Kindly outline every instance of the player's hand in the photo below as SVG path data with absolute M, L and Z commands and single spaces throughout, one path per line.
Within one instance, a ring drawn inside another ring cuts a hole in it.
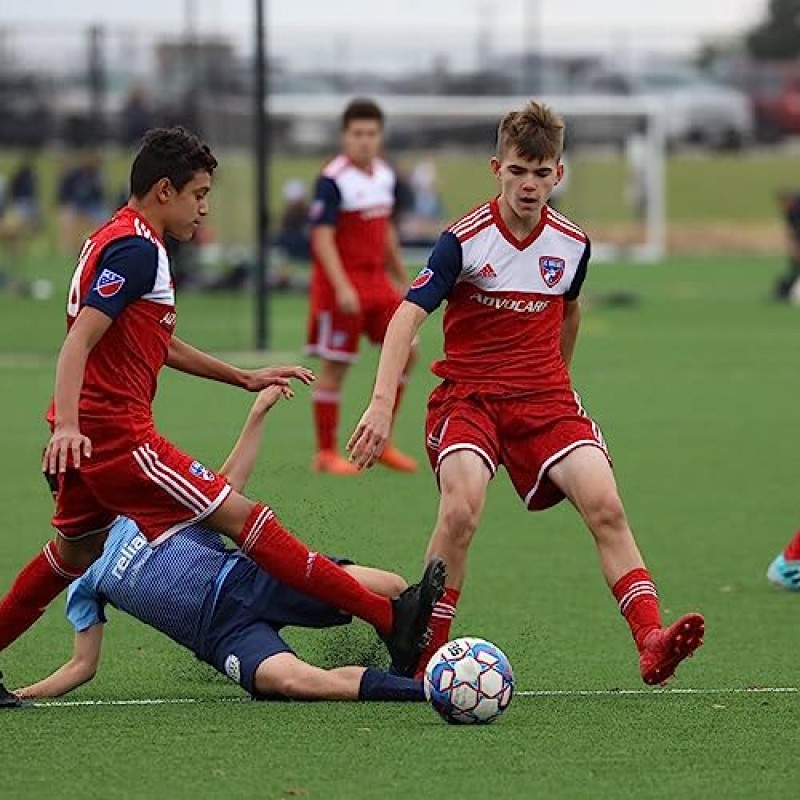
M 357 291 L 351 284 L 347 284 L 336 290 L 336 302 L 338 310 L 343 314 L 352 315 L 357 315 L 360 311 L 360 303 Z
M 255 392 L 274 386 L 282 388 L 284 397 L 291 398 L 294 394 L 290 387 L 291 380 L 295 379 L 307 385 L 311 384 L 315 379 L 313 372 L 308 368 L 301 366 L 279 366 L 253 370 L 243 370 L 241 386 L 248 391 Z
M 92 451 L 91 440 L 80 432 L 76 426 L 56 427 L 45 449 L 42 464 L 42 470 L 50 474 L 65 473 L 71 458 L 74 469 L 80 469 L 81 457 L 90 458 Z
M 392 410 L 391 405 L 372 401 L 362 416 L 347 444 L 347 449 L 351 461 L 360 469 L 367 469 L 373 465 L 382 452 L 388 440 L 392 421 Z
M 290 398 L 294 396 L 294 393 L 290 387 L 271 386 L 260 391 L 253 404 L 251 413 L 260 417 L 265 415 L 279 400 L 282 397 Z

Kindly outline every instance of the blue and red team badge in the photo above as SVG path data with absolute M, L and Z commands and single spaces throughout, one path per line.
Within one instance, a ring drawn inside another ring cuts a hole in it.
M 190 473 L 196 477 L 209 482 L 215 478 L 214 474 L 201 463 L 197 461 L 194 461 L 189 468 Z
M 95 289 L 102 298 L 110 298 L 117 294 L 123 287 L 126 279 L 122 276 L 108 269 L 103 269 L 96 282 Z
M 554 287 L 561 279 L 565 270 L 565 261 L 563 258 L 548 256 L 541 256 L 539 260 L 540 273 L 547 286 L 550 288 Z
M 430 268 L 426 267 L 419 272 L 410 285 L 411 290 L 423 288 L 430 281 L 433 276 L 433 272 Z

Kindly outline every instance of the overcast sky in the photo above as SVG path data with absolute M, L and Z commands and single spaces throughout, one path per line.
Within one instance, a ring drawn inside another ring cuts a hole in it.
M 333 61 L 352 68 L 428 60 L 436 53 L 446 53 L 454 65 L 468 65 L 483 42 L 494 53 L 522 50 L 527 40 L 533 39 L 548 49 L 608 49 L 642 46 L 652 49 L 689 50 L 705 37 L 730 35 L 753 24 L 764 15 L 768 0 L 671 0 L 654 4 L 645 0 L 401 0 L 268 0 L 270 19 L 270 45 L 274 53 L 289 57 L 302 66 L 319 66 Z M 183 31 L 190 15 L 198 32 L 221 31 L 235 38 L 242 49 L 249 49 L 254 0 L 137 0 L 131 3 L 111 3 L 107 0 L 36 0 L 26 3 L 22 14 L 19 0 L 0 0 L 0 27 L 25 32 L 25 38 L 51 39 L 91 22 L 107 24 L 110 29 L 127 27 L 146 34 L 164 33 L 170 28 Z

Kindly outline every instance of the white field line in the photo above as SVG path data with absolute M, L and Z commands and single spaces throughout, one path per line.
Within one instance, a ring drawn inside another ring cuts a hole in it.
M 532 690 L 515 692 L 516 697 L 620 697 L 643 696 L 655 697 L 692 695 L 697 696 L 779 694 L 800 694 L 800 687 L 735 687 L 733 688 L 693 688 L 647 689 L 593 690 Z M 242 697 L 228 698 L 156 698 L 101 700 L 67 700 L 39 701 L 32 704 L 38 708 L 59 708 L 82 707 L 121 706 L 187 705 L 198 704 L 234 704 L 250 702 L 250 698 Z

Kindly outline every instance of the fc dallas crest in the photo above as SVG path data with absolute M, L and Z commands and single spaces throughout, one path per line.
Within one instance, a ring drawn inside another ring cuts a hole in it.
M 565 270 L 565 262 L 563 258 L 550 256 L 541 256 L 539 260 L 540 273 L 547 286 L 550 288 L 554 287 L 561 279 Z

